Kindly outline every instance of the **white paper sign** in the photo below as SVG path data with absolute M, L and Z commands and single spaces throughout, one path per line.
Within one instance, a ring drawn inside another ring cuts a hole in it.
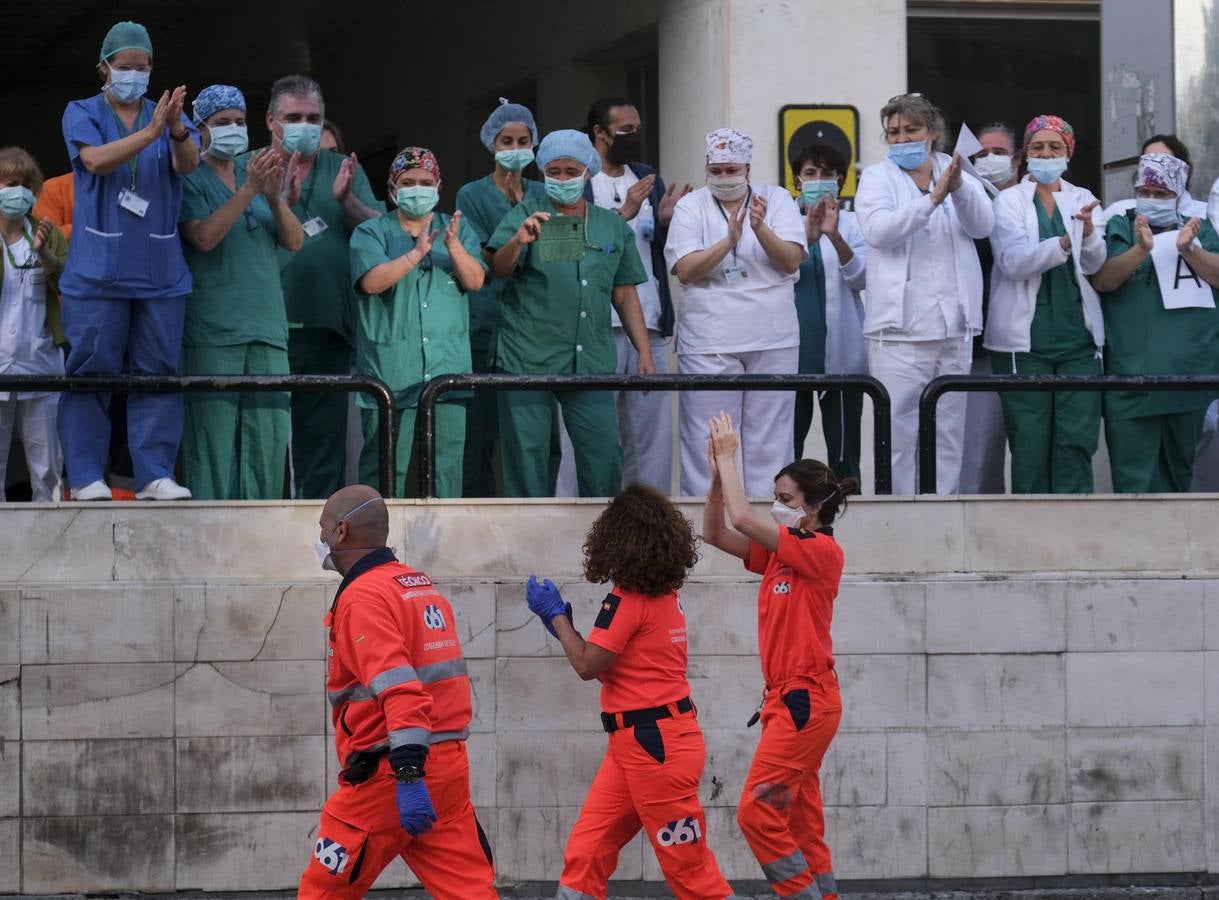
M 1154 246 L 1151 254 L 1159 284 L 1164 308 L 1168 310 L 1191 308 L 1205 308 L 1214 309 L 1216 305 L 1212 288 L 1189 267 L 1187 258 L 1179 253 L 1176 247 L 1179 230 L 1172 230 L 1154 235 Z
M 984 149 L 980 142 L 968 126 L 963 123 L 953 152 L 960 156 L 963 170 L 971 175 L 979 181 L 991 197 L 997 196 L 1000 190 L 978 173 L 970 158 Z

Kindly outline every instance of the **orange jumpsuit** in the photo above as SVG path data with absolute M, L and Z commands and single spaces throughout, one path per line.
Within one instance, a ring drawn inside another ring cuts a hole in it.
M 776 553 L 751 540 L 746 569 L 764 576 L 759 593 L 758 626 L 761 663 L 766 689 L 761 715 L 763 732 L 738 807 L 738 823 L 774 891 L 781 897 L 837 899 L 830 851 L 824 840 L 825 826 L 819 775 L 820 763 L 837 729 L 842 711 L 830 636 L 831 616 L 843 569 L 843 554 L 829 527 L 813 532 L 779 526 L 779 541 Z
M 472 712 L 470 685 L 451 606 L 426 575 L 400 564 L 389 549 L 376 550 L 356 563 L 344 578 L 325 622 L 330 628 L 327 693 L 332 709 L 338 759 L 345 761 L 337 790 L 326 800 L 311 860 L 301 878 L 298 898 L 361 898 L 394 856 L 401 856 L 435 900 L 495 900 L 494 875 L 490 849 L 471 805 L 466 740 Z M 400 825 L 396 799 L 396 781 L 387 754 L 400 745 L 430 745 L 424 779 L 438 818 L 431 830 L 412 838 Z
M 569 838 L 556 900 L 603 900 L 621 848 L 643 827 L 669 886 L 677 900 L 724 900 L 735 895 L 720 871 L 707 842 L 706 818 L 697 794 L 706 756 L 704 741 L 689 694 L 685 616 L 676 591 L 656 597 L 616 590 L 606 596 L 588 642 L 618 655 L 616 660 L 601 676 L 602 725 L 609 732 L 608 749 Z

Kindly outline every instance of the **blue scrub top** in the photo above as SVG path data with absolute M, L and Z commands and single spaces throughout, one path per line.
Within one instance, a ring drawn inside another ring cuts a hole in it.
M 172 170 L 172 143 L 168 128 L 139 155 L 134 192 L 150 204 L 143 218 L 119 207 L 119 193 L 132 187 L 132 172 L 126 163 L 105 177 L 89 173 L 79 158 L 81 146 L 100 146 L 122 138 L 127 134 L 102 92 L 88 99 L 69 102 L 62 118 L 62 128 L 74 174 L 75 199 L 72 242 L 60 285 L 61 294 L 76 299 L 154 299 L 189 295 L 192 285 L 177 230 L 183 187 L 182 178 Z M 149 122 L 156 104 L 144 97 L 139 123 Z M 198 145 L 198 132 L 184 115 L 180 119 Z

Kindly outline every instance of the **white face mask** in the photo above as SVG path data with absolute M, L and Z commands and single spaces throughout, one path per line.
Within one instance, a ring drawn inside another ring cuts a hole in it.
M 1013 178 L 1012 157 L 999 155 L 992 152 L 986 156 L 978 158 L 974 163 L 974 167 L 980 176 L 993 185 L 997 186 L 1005 183 Z
M 322 541 L 315 541 L 314 548 L 320 565 L 323 571 L 330 571 L 337 572 L 328 544 Z
M 736 200 L 744 196 L 748 188 L 748 179 L 746 175 L 718 176 L 708 176 L 707 184 L 711 192 L 716 199 L 724 202 Z
M 771 513 L 772 517 L 779 525 L 791 528 L 797 527 L 807 514 L 802 507 L 791 508 L 777 498 L 772 505 Z

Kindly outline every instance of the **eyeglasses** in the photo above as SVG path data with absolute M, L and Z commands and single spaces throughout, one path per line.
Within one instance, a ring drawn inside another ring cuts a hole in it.
M 917 91 L 912 93 L 905 93 L 893 96 L 887 101 L 886 105 L 890 105 L 908 99 L 921 99 L 925 96 Z

